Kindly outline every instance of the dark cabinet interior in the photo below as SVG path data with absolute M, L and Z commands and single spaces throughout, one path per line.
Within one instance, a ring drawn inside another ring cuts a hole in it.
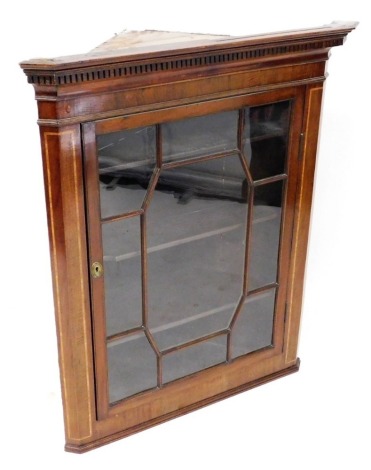
M 280 102 L 205 115 L 111 133 L 96 135 L 104 283 L 104 303 L 100 310 L 105 310 L 107 343 L 108 384 L 110 403 L 149 389 L 161 388 L 166 383 L 272 345 L 276 290 L 278 286 L 278 266 L 282 213 L 286 192 L 290 105 L 288 100 Z

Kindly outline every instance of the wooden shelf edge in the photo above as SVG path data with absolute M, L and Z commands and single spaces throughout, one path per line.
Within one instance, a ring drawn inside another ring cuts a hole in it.
M 298 371 L 300 367 L 300 360 L 298 357 L 296 361 L 297 362 L 289 367 L 275 372 L 227 391 L 208 398 L 199 402 L 195 403 L 176 411 L 159 417 L 150 421 L 114 434 L 100 438 L 91 442 L 79 445 L 66 443 L 65 447 L 65 451 L 75 453 L 83 453 L 129 436 L 136 433 L 162 423 L 196 410 L 208 405 L 229 397 L 259 386 L 280 378 L 289 375 Z

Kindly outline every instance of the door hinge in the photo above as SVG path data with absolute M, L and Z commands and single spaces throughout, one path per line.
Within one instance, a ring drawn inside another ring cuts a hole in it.
M 284 314 L 283 329 L 283 334 L 285 338 L 286 326 L 287 314 L 288 306 L 287 302 L 285 302 Z M 283 353 L 285 345 L 285 341 L 283 341 L 282 346 L 282 350 L 281 352 Z
M 284 318 L 284 326 L 286 325 L 287 309 L 288 305 L 286 301 L 285 303 Z
M 298 160 L 301 161 L 303 157 L 304 148 L 305 134 L 306 133 L 302 133 L 300 134 L 299 149 Z

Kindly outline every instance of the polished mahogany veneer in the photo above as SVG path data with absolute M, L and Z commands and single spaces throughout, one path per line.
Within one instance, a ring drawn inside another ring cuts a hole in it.
M 150 31 L 121 33 L 86 55 L 25 61 L 20 64 L 36 91 L 42 147 L 66 438 L 66 451 L 83 452 L 298 370 L 297 347 L 313 183 L 325 69 L 331 47 L 341 45 L 357 23 L 333 23 L 324 27 L 255 36 L 235 37 Z

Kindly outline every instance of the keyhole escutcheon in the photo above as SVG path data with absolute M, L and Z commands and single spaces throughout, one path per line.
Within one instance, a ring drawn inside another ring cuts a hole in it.
M 103 272 L 103 268 L 102 264 L 98 262 L 93 262 L 91 268 L 91 273 L 93 278 L 98 278 L 102 276 Z

